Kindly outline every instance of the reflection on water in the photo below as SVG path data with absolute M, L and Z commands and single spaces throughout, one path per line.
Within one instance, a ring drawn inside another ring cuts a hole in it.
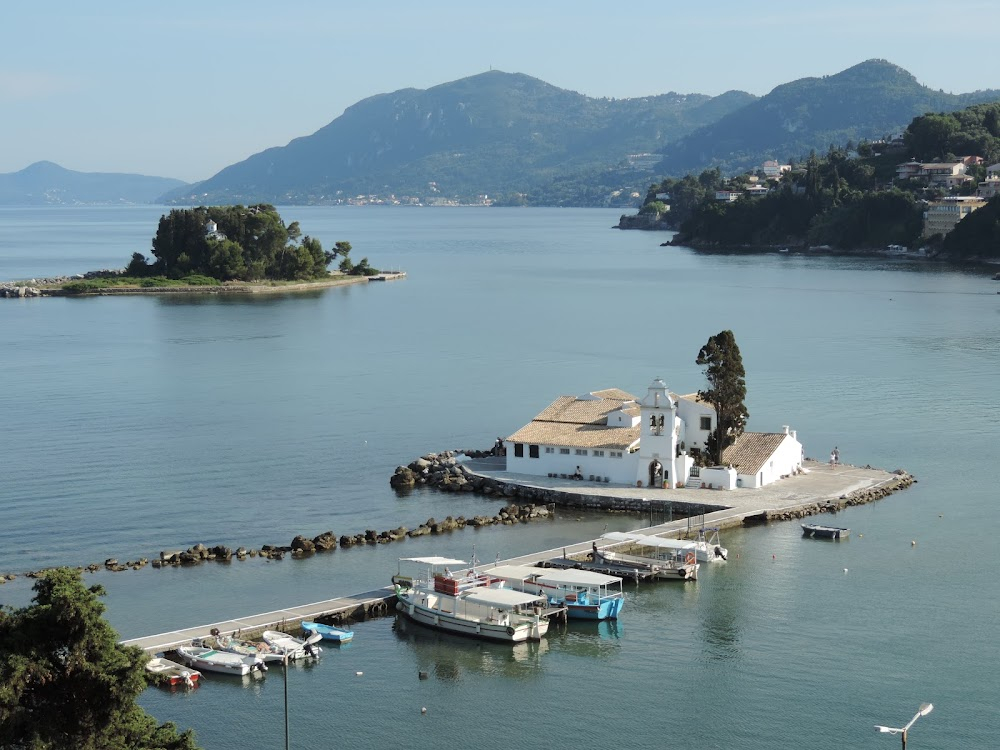
M 512 644 L 498 643 L 455 635 L 432 629 L 411 621 L 401 615 L 396 615 L 393 631 L 397 638 L 410 644 L 417 658 L 418 668 L 441 680 L 460 681 L 466 672 L 521 678 L 540 676 L 540 657 L 549 650 L 548 640 Z

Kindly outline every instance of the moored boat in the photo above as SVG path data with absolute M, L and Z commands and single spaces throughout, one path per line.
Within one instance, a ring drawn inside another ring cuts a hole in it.
M 199 670 L 232 675 L 246 675 L 253 671 L 266 671 L 267 668 L 263 661 L 257 658 L 209 648 L 202 646 L 182 646 L 176 648 L 175 653 L 182 662 Z
M 308 657 L 318 657 L 322 651 L 320 647 L 309 641 L 297 638 L 285 633 L 277 631 L 265 630 L 261 636 L 264 641 L 279 658 L 286 658 L 293 660 Z
M 264 642 L 254 642 L 220 634 L 207 638 L 197 639 L 193 644 L 222 651 L 233 653 L 252 658 L 258 658 L 266 662 L 279 662 L 283 660 L 283 655 L 276 652 Z
M 850 533 L 850 528 L 845 528 L 828 526 L 820 524 L 803 523 L 801 526 L 803 530 L 803 535 L 812 538 L 839 540 L 848 538 Z
M 454 633 L 503 642 L 517 642 L 542 639 L 549 627 L 547 601 L 544 597 L 503 587 L 500 579 L 478 572 L 465 561 L 439 557 L 401 558 L 399 573 L 393 577 L 398 602 L 397 609 L 405 616 L 423 625 Z M 457 575 L 451 572 L 452 568 L 461 571 Z
M 353 631 L 340 628 L 330 625 L 310 621 L 306 621 L 301 623 L 302 630 L 308 633 L 317 633 L 321 635 L 323 639 L 341 643 L 349 641 L 353 638 Z
M 617 618 L 623 604 L 622 579 L 615 576 L 579 569 L 555 570 L 528 566 L 508 565 L 499 565 L 485 569 L 484 573 L 492 578 L 499 578 L 512 589 L 544 596 L 552 603 L 566 608 L 568 617 L 575 619 L 604 620 Z
M 677 580 L 681 581 L 696 580 L 699 566 L 697 559 L 697 544 L 693 542 L 625 532 L 608 532 L 601 537 L 608 545 L 599 549 L 596 542 L 593 546 L 593 561 L 606 561 L 644 568 L 659 580 Z
M 162 657 L 153 657 L 145 665 L 146 671 L 160 678 L 163 683 L 171 686 L 184 685 L 192 688 L 198 686 L 201 675 L 199 671 Z

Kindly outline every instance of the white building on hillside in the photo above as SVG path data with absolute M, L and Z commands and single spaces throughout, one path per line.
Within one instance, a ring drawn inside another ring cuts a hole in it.
M 505 440 L 508 471 L 521 474 L 566 478 L 580 475 L 584 481 L 624 484 L 655 488 L 676 488 L 684 485 L 729 488 L 762 486 L 801 470 L 802 448 L 794 432 L 784 428 L 784 433 L 744 433 L 723 455 L 726 466 L 696 469 L 690 449 L 704 449 L 709 435 L 715 428 L 716 415 L 713 406 L 699 400 L 696 394 L 681 396 L 671 393 L 658 377 L 641 400 L 620 389 L 607 389 L 576 396 L 560 396 L 530 422 Z

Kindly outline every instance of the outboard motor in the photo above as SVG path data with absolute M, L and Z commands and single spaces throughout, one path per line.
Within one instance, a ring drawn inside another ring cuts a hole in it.
M 253 672 L 254 670 L 258 671 L 262 673 L 266 672 L 268 668 L 261 657 L 257 656 L 255 659 L 250 671 Z

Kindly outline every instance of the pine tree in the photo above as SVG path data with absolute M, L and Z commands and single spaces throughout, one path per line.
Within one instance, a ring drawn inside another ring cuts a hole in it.
M 103 618 L 104 606 L 98 599 L 104 592 L 101 586 L 84 587 L 78 571 L 63 568 L 50 570 L 35 583 L 33 605 L 15 610 L 0 608 L 0 748 L 18 750 L 197 750 L 191 731 L 179 733 L 171 723 L 160 725 L 135 702 L 146 685 L 144 674 L 145 654 L 138 648 L 121 646 L 113 629 Z

